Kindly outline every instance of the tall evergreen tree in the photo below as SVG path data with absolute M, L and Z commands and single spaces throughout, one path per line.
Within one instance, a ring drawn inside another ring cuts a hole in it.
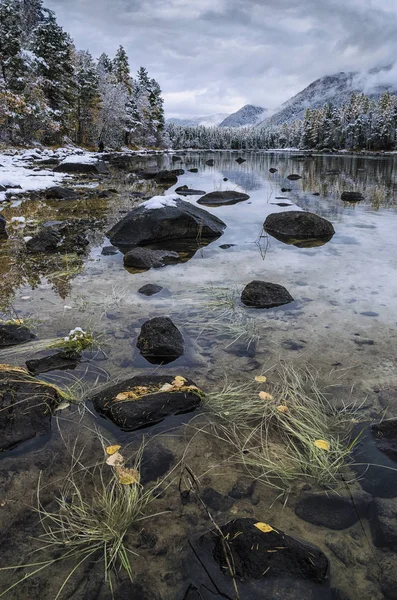
M 3 0 L 0 4 L 0 74 L 4 82 L 4 87 L 11 92 L 22 92 L 24 85 L 23 77 L 26 71 L 26 66 L 22 56 L 22 26 L 20 5 L 18 0 Z
M 79 144 L 87 144 L 91 145 L 96 142 L 96 135 L 95 124 L 100 100 L 99 93 L 99 78 L 95 64 L 89 51 L 79 51 L 77 54 L 76 77 L 76 142 Z
M 120 45 L 118 49 L 115 57 L 113 61 L 113 67 L 112 71 L 116 80 L 116 82 L 125 85 L 125 86 L 129 93 L 132 91 L 132 87 L 130 71 L 129 63 L 127 54 L 124 48 Z

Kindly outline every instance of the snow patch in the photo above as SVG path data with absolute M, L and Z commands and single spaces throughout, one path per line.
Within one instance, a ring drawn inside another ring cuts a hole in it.
M 72 164 L 76 163 L 81 164 L 92 164 L 98 162 L 98 159 L 96 155 L 90 154 L 75 154 L 73 155 L 67 156 L 60 164 Z
M 175 194 L 164 196 L 155 196 L 149 200 L 143 203 L 142 206 L 146 209 L 160 209 L 169 206 L 173 207 L 177 207 L 176 200 L 180 200 L 179 196 Z

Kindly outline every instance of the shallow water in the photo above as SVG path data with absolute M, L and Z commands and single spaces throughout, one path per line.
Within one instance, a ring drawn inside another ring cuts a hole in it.
M 133 190 L 157 193 L 150 183 L 125 185 L 123 173 L 115 172 L 110 180 L 99 182 L 99 190 L 117 186 L 121 194 L 104 199 L 93 198 L 70 203 L 29 200 L 2 212 L 6 217 L 23 216 L 42 222 L 74 218 L 97 219 L 89 234 L 89 252 L 70 263 L 59 257 L 29 258 L 24 254 L 22 237 L 30 232 L 17 230 L 0 246 L 1 297 L 5 315 L 20 317 L 33 324 L 40 341 L 0 352 L 0 363 L 24 364 L 25 360 L 41 354 L 45 345 L 39 342 L 67 334 L 74 327 L 92 328 L 99 336 L 100 351 L 85 356 L 85 362 L 74 371 L 47 373 L 42 378 L 71 386 L 78 381 L 84 392 L 99 384 L 145 373 L 164 372 L 191 377 L 203 390 L 220 389 L 226 378 L 239 384 L 281 360 L 300 366 L 312 364 L 324 378 L 332 374 L 335 404 L 357 399 L 364 417 L 378 415 L 377 389 L 396 385 L 396 346 L 397 158 L 391 157 L 320 156 L 300 162 L 285 154 L 253 153 L 241 154 L 247 161 L 238 166 L 235 152 L 183 153 L 183 162 L 172 164 L 169 156 L 142 159 L 143 167 L 199 169 L 198 173 L 185 172 L 167 193 L 182 185 L 207 191 L 231 189 L 249 193 L 250 199 L 239 204 L 207 209 L 228 224 L 223 236 L 197 251 L 187 262 L 135 274 L 123 269 L 122 254 L 101 256 L 102 247 L 110 245 L 104 234 L 134 203 L 128 195 Z M 21 529 L 23 509 L 13 504 L 24 495 L 33 497 L 39 469 L 52 483 L 67 473 L 69 457 L 65 451 L 64 438 L 87 444 L 87 453 L 100 452 L 92 429 L 97 426 L 108 439 L 124 444 L 141 440 L 143 432 L 123 433 L 93 413 L 65 410 L 59 418 L 59 429 L 54 425 L 51 440 L 38 439 L 2 458 L 0 474 L 4 484 L 5 504 L 0 513 L 6 523 L 15 521 L 16 540 L 7 554 L 7 565 L 27 556 Z M 223 517 L 239 514 L 269 521 L 291 534 L 319 545 L 331 560 L 331 583 L 352 598 L 382 598 L 376 575 L 368 567 L 373 549 L 359 525 L 335 534 L 343 547 L 353 548 L 359 558 L 348 565 L 331 552 L 325 541 L 330 532 L 297 519 L 293 511 L 294 494 L 285 509 L 262 485 L 257 505 L 241 499 Z M 137 571 L 144 571 L 148 559 L 163 599 L 179 598 L 185 582 L 180 574 L 186 536 L 211 526 L 198 506 L 181 507 L 171 489 L 163 502 L 172 512 L 171 524 L 156 528 L 160 546 L 173 548 L 165 554 L 140 556 Z M 187 414 L 144 433 L 161 439 L 180 460 L 190 439 L 188 463 L 204 484 L 226 494 L 239 472 L 223 462 L 228 454 L 219 443 L 180 425 L 192 417 Z M 277 241 L 263 232 L 263 223 L 270 212 L 307 209 L 333 221 L 335 236 L 321 247 L 300 248 Z M 183 331 L 187 347 L 185 356 L 166 366 L 153 366 L 140 356 L 135 344 L 142 322 L 157 315 L 170 316 Z M 243 308 L 238 299 L 243 286 L 256 278 L 284 285 L 295 299 L 290 305 L 267 311 Z M 9 598 L 52 598 L 58 578 L 41 578 L 37 586 Z M 365 200 L 353 206 L 339 199 L 344 190 L 361 191 Z M 163 293 L 147 298 L 136 291 L 147 282 L 164 286 Z M 231 305 L 239 316 L 241 325 L 236 328 L 236 319 L 228 320 Z M 66 597 L 82 597 L 79 587 L 68 590 Z M 299 173 L 303 179 L 291 182 L 285 177 L 291 173 Z M 277 201 L 291 203 L 291 208 L 276 206 Z M 207 158 L 214 158 L 215 167 L 205 165 Z M 274 175 L 269 172 L 270 166 L 279 169 Z M 194 196 L 185 199 L 193 203 L 199 198 Z M 325 174 L 338 169 L 341 174 Z

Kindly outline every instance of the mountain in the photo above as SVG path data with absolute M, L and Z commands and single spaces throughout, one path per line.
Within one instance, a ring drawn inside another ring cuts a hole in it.
M 240 127 L 257 125 L 259 123 L 263 120 L 267 111 L 265 108 L 248 104 L 240 109 L 236 112 L 226 117 L 219 125 L 221 127 L 233 127 L 237 128 Z
M 260 126 L 273 127 L 282 125 L 284 122 L 289 123 L 299 119 L 303 119 L 307 108 L 321 108 L 325 103 L 330 102 L 338 107 L 348 100 L 353 92 L 360 93 L 364 92 L 371 97 L 377 97 L 385 91 L 396 91 L 396 87 L 391 84 L 385 83 L 390 66 L 382 69 L 374 69 L 367 73 L 349 72 L 342 72 L 332 75 L 328 75 L 318 79 L 296 95 L 284 103 L 270 115 L 260 122 Z
M 210 115 L 188 119 L 178 118 L 170 118 L 166 120 L 166 124 L 174 124 L 179 126 L 192 127 L 202 126 L 209 127 L 216 127 L 228 116 L 227 113 L 218 113 L 216 114 Z

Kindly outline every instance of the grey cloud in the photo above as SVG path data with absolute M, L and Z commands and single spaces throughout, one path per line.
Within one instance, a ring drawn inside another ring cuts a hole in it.
M 233 111 L 248 102 L 272 108 L 289 98 L 318 77 L 340 71 L 364 70 L 394 62 L 397 52 L 397 2 L 391 0 L 111 0 L 47 0 L 47 5 L 56 11 L 60 23 L 70 32 L 78 47 L 90 49 L 96 57 L 104 50 L 113 56 L 120 42 L 126 47 L 133 72 L 143 64 L 160 83 L 165 94 L 167 114 L 174 116 L 184 116 Z

